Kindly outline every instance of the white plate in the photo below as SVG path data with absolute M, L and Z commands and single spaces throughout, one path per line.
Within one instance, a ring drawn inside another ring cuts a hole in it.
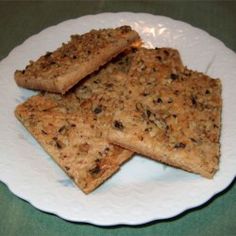
M 166 17 L 132 13 L 106 13 L 102 14 L 85 16 L 74 20 L 69 20 L 55 26 L 48 28 L 26 40 L 23 44 L 13 49 L 9 56 L 0 63 L 0 156 L 0 178 L 10 189 L 16 195 L 28 201 L 38 209 L 55 214 L 65 219 L 77 222 L 86 222 L 104 226 L 120 224 L 128 224 L 133 225 L 145 223 L 154 220 L 170 218 L 188 209 L 201 205 L 214 195 L 227 187 L 235 177 L 236 169 L 236 101 L 235 97 L 236 83 L 236 55 L 222 43 L 205 32 L 182 22 L 176 21 Z M 223 123 L 221 141 L 221 156 L 220 169 L 212 181 L 202 177 L 169 167 L 138 156 L 126 164 L 117 174 L 90 195 L 84 195 L 41 148 L 16 119 L 14 115 L 15 106 L 34 93 L 30 91 L 17 87 L 13 79 L 13 74 L 16 69 L 24 68 L 30 59 L 35 59 L 46 52 L 56 48 L 64 41 L 68 41 L 70 34 L 83 33 L 95 28 L 114 27 L 126 24 L 130 25 L 139 32 L 147 46 L 156 47 L 167 46 L 177 48 L 181 53 L 184 63 L 191 68 L 204 72 L 211 76 L 221 78 L 223 85 Z

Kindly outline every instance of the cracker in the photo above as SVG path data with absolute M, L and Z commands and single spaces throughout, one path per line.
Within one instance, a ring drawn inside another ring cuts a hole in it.
M 52 52 L 48 52 L 35 61 L 31 61 L 24 70 L 17 70 L 15 73 L 15 80 L 18 85 L 25 88 L 40 90 L 64 94 L 67 91 L 82 79 L 93 72 L 97 70 L 106 63 L 130 46 L 131 44 L 141 42 L 138 33 L 133 30 L 128 26 L 122 26 L 114 29 L 108 29 L 94 30 L 82 35 L 73 35 L 68 43 L 63 43 L 61 47 Z
M 108 139 L 113 143 L 167 164 L 192 172 L 196 173 L 208 178 L 212 178 L 219 166 L 220 146 L 219 142 L 221 122 L 221 109 L 222 105 L 221 94 L 221 83 L 219 79 L 213 79 L 204 74 L 179 67 L 177 68 L 174 64 L 168 63 L 159 64 L 150 58 L 150 54 L 155 54 L 154 49 L 147 52 L 142 51 L 142 53 L 133 59 L 129 74 L 126 95 L 122 98 L 124 101 L 124 107 L 116 112 L 113 119 L 112 128 L 109 129 Z
M 41 145 L 56 162 L 74 181 L 85 193 L 91 192 L 118 170 L 123 163 L 130 159 L 133 153 L 115 145 L 108 143 L 106 137 L 106 133 L 112 114 L 114 107 L 120 109 L 119 98 L 119 94 L 123 87 L 123 76 L 119 75 L 123 69 L 125 72 L 129 59 L 123 58 L 117 62 L 110 64 L 96 74 L 92 75 L 70 91 L 66 95 L 62 95 L 50 93 L 40 94 L 32 97 L 22 104 L 17 107 L 15 113 L 17 117 Z

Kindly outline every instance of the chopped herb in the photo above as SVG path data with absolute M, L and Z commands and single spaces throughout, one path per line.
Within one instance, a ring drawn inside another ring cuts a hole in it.
M 56 63 L 55 61 L 52 61 L 48 64 L 53 65 L 57 64 Z
M 139 140 L 142 141 L 143 141 L 144 137 L 143 139 L 143 136 L 139 136 Z
M 57 148 L 61 149 L 65 147 L 65 145 L 62 141 L 58 140 L 55 140 L 56 146 Z
M 150 132 L 152 129 L 152 127 L 148 127 L 150 128 L 145 128 L 144 132 L 145 131 L 146 132 Z
M 46 131 L 42 130 L 41 131 L 42 133 L 46 135 L 48 134 Z
M 95 175 L 98 174 L 101 170 L 100 166 L 98 165 L 96 165 L 93 169 L 89 170 L 89 171 L 91 175 Z
M 176 143 L 174 147 L 175 148 L 185 148 L 186 144 L 185 144 L 181 142 L 180 143 Z
M 66 166 L 65 167 L 66 171 L 69 171 L 70 169 L 70 167 Z
M 190 138 L 191 141 L 195 143 L 197 142 L 194 138 Z
M 113 124 L 114 124 L 114 127 L 120 130 L 123 130 L 124 128 L 123 123 L 120 121 L 115 120 Z
M 179 90 L 175 90 L 174 93 L 175 95 L 179 95 Z
M 62 155 L 64 156 L 60 156 L 60 158 L 64 159 L 68 157 L 67 155 Z
M 147 68 L 144 64 L 141 68 L 142 71 L 146 70 L 146 68 Z
M 150 94 L 148 92 L 144 92 L 140 94 L 143 96 L 146 96 Z
M 165 121 L 164 120 L 160 120 L 156 119 L 153 121 L 149 120 L 156 125 L 159 129 L 164 130 L 166 129 L 167 125 Z
M 47 52 L 44 57 L 47 58 L 51 56 L 52 52 Z
M 65 131 L 66 126 L 64 124 L 63 126 L 59 128 L 58 132 L 60 133 L 64 133 L 62 132 Z
M 146 112 L 147 117 L 149 118 L 151 115 L 152 114 L 150 110 L 147 109 Z
M 164 50 L 164 54 L 167 56 L 169 56 L 169 52 L 166 50 Z
M 193 96 L 191 97 L 192 105 L 196 106 L 197 104 L 196 97 Z
M 178 79 L 178 75 L 177 74 L 173 74 L 173 72 L 170 76 L 171 81 L 172 80 L 174 80 Z
M 102 152 L 99 151 L 98 153 L 101 157 L 102 156 Z
M 157 104 L 159 104 L 163 102 L 161 98 L 156 98 L 158 99 L 154 99 L 153 102 L 155 104 L 159 103 Z
M 94 110 L 93 112 L 96 114 L 98 114 L 102 112 L 102 107 L 101 106 L 97 106 Z

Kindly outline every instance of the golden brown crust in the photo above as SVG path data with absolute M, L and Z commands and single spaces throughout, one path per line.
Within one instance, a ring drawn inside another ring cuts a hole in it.
M 48 52 L 43 56 L 42 56 L 35 62 L 31 61 L 29 65 L 22 71 L 18 70 L 15 73 L 15 81 L 19 86 L 31 89 L 42 90 L 51 92 L 62 93 L 62 95 L 82 79 L 93 72 L 99 69 L 99 67 L 103 65 L 109 61 L 134 43 L 140 40 L 139 35 L 128 26 L 122 26 L 115 29 L 110 29 L 94 30 L 82 35 L 75 35 L 71 36 L 71 40 L 53 52 Z
M 119 169 L 122 163 L 131 158 L 132 152 L 108 143 L 106 137 L 107 128 L 111 118 L 114 106 L 119 107 L 118 98 L 123 84 L 123 77 L 119 75 L 120 71 L 125 71 L 129 60 L 125 57 L 127 59 L 122 59 L 110 64 L 96 74 L 88 78 L 79 85 L 65 95 L 46 93 L 32 97 L 25 102 L 17 107 L 15 112 L 17 117 L 42 146 L 85 193 L 91 192 Z
M 159 161 L 199 174 L 208 178 L 212 177 L 218 168 L 220 147 L 219 143 L 221 108 L 222 104 L 221 97 L 221 85 L 220 80 L 211 78 L 203 74 L 189 70 L 180 66 L 178 70 L 173 69 L 173 64 L 161 64 L 157 65 L 149 60 L 152 49 L 148 53 L 149 57 L 142 56 L 143 61 L 138 63 L 139 59 L 139 55 L 133 59 L 129 74 L 130 76 L 127 86 L 129 89 L 124 99 L 125 101 L 123 109 L 116 112 L 113 121 L 113 127 L 110 129 L 108 137 L 111 142 L 147 156 Z
M 132 66 L 129 71 L 129 75 L 132 76 L 136 76 L 140 77 L 145 76 L 154 76 L 158 75 L 158 73 L 159 67 L 168 66 L 166 67 L 171 68 L 173 74 L 174 73 L 179 72 L 184 70 L 184 68 L 179 52 L 175 49 L 165 47 L 161 48 L 150 49 L 144 48 L 140 47 L 142 48 L 138 48 L 137 52 L 135 54 L 135 58 L 132 62 Z

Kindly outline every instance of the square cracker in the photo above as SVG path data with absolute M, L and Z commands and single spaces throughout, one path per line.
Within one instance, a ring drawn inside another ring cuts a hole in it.
M 196 173 L 211 179 L 218 168 L 220 152 L 220 146 L 219 142 L 221 122 L 221 108 L 222 104 L 221 95 L 221 83 L 219 79 L 213 79 L 206 75 L 180 67 L 178 69 L 174 64 L 168 63 L 164 63 L 158 62 L 160 58 L 155 58 L 156 50 L 142 50 L 133 58 L 129 74 L 126 93 L 123 97 L 124 103 L 124 107 L 116 112 L 114 116 L 112 126 L 109 131 L 108 138 L 111 142 L 133 151 L 150 157 L 161 162 L 192 172 Z
M 30 98 L 25 102 L 17 107 L 15 113 L 17 117 L 28 130 L 55 161 L 74 181 L 85 193 L 91 192 L 112 175 L 120 168 L 121 164 L 130 159 L 133 153 L 115 145 L 108 143 L 106 137 L 106 133 L 114 107 L 119 107 L 119 93 L 123 87 L 123 76 L 119 75 L 123 69 L 125 72 L 129 59 L 125 57 L 117 62 L 110 64 L 96 74 L 89 77 L 65 95 L 54 94 L 47 93 L 34 96 Z
M 139 34 L 128 26 L 122 26 L 114 29 L 107 29 L 93 30 L 82 35 L 73 35 L 68 43 L 63 43 L 61 47 L 52 52 L 48 52 L 37 60 L 35 62 L 31 61 L 24 70 L 17 70 L 15 73 L 15 81 L 19 86 L 31 89 L 40 90 L 64 94 L 67 91 L 82 79 L 93 72 L 99 69 L 99 67 L 106 63 L 123 51 L 132 44 L 140 42 Z

